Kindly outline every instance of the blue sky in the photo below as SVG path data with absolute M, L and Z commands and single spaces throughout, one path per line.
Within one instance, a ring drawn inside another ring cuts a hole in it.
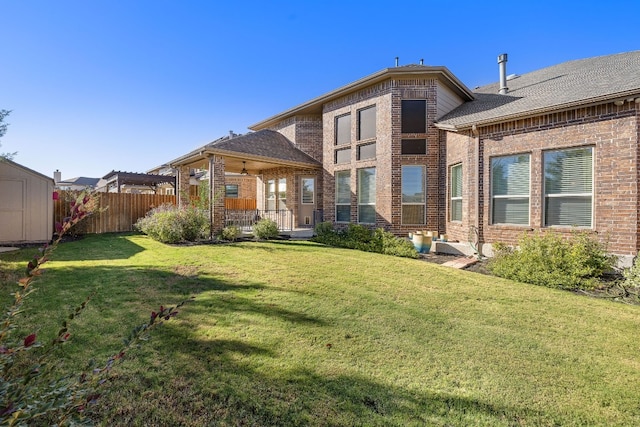
M 0 140 L 0 152 L 19 152 L 13 160 L 48 176 L 59 168 L 64 180 L 78 176 L 101 177 L 112 170 L 143 172 L 229 133 L 244 133 L 250 125 L 368 75 L 394 65 L 397 56 L 401 66 L 424 59 L 424 64 L 446 66 L 470 88 L 498 81 L 497 55 L 509 53 L 508 72 L 521 74 L 561 62 L 640 49 L 640 39 L 636 19 L 640 14 L 638 0 L 569 2 L 541 0 L 533 2 L 499 1 L 302 1 L 233 1 L 96 0 L 22 1 L 0 0 L 0 109 L 12 110 L 7 134 Z

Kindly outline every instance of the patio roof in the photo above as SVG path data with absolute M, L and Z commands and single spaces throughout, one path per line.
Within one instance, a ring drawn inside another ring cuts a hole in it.
M 210 143 L 185 155 L 173 160 L 167 163 L 172 167 L 184 165 L 196 165 L 201 164 L 206 167 L 205 160 L 213 154 L 225 157 L 225 170 L 229 172 L 239 172 L 244 168 L 248 169 L 250 174 L 255 174 L 262 170 L 284 166 L 310 168 L 321 168 L 322 164 L 296 147 L 288 138 L 278 132 L 266 129 L 242 135 L 226 136 Z

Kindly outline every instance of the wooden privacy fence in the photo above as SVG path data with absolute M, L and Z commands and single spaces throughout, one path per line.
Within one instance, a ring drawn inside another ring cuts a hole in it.
M 95 193 L 98 200 L 98 206 L 99 212 L 88 217 L 80 223 L 76 232 L 81 233 L 101 233 L 134 231 L 133 225 L 151 209 L 164 204 L 176 204 L 176 196 L 172 195 L 142 194 L 112 193 Z M 60 222 L 70 215 L 70 201 L 75 199 L 77 192 L 69 191 L 59 191 L 58 199 L 54 203 L 54 222 Z

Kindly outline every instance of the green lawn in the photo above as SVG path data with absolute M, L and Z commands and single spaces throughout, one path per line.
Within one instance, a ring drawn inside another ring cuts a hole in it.
M 178 317 L 154 332 L 151 340 L 129 353 L 126 361 L 115 369 L 106 394 L 100 399 L 93 416 L 104 425 L 202 425 L 421 426 L 628 426 L 640 424 L 640 307 L 616 303 L 452 269 L 421 261 L 326 247 L 308 242 L 286 241 L 194 246 L 167 246 L 140 235 L 96 235 L 59 246 L 28 305 L 25 320 L 38 330 L 40 340 L 53 335 L 65 312 L 93 292 L 93 299 L 74 327 L 72 340 L 59 351 L 70 371 L 92 357 L 102 360 L 120 348 L 122 338 L 136 325 L 147 320 L 151 310 L 195 295 L 195 300 L 184 307 Z M 0 282 L 6 282 L 11 270 L 22 268 L 34 250 L 0 255 Z M 7 302 L 13 285 L 2 284 L 2 299 Z

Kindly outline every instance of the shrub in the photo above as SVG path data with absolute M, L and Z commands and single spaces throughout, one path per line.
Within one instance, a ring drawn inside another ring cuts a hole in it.
M 209 219 L 206 211 L 196 207 L 177 207 L 173 205 L 163 205 L 149 211 L 145 217 L 138 220 L 135 225 L 135 228 L 154 239 L 164 243 L 177 243 L 183 241 L 194 241 L 202 238 L 206 238 L 209 232 Z
M 396 256 L 412 258 L 417 258 L 418 254 L 412 243 L 405 239 L 397 237 L 391 233 L 380 228 L 373 230 L 358 224 L 349 224 L 345 230 L 341 231 L 335 231 L 331 222 L 324 222 L 317 225 L 315 230 L 316 236 L 311 240 L 313 241 L 336 247 L 341 247 Z
M 603 273 L 613 268 L 615 263 L 615 257 L 607 254 L 605 246 L 586 233 L 574 233 L 571 238 L 565 238 L 554 232 L 524 234 L 520 239 L 516 249 L 500 244 L 495 245 L 495 257 L 489 261 L 488 267 L 491 272 L 497 276 L 532 284 L 554 288 L 569 289 L 591 289 L 595 287 Z
M 279 234 L 278 226 L 276 222 L 270 219 L 265 218 L 258 221 L 253 227 L 253 233 L 256 239 L 261 240 L 266 240 L 276 238 Z
M 241 232 L 240 228 L 239 227 L 234 225 L 231 225 L 226 227 L 222 230 L 221 235 L 222 239 L 229 241 L 234 241 L 240 236 Z

